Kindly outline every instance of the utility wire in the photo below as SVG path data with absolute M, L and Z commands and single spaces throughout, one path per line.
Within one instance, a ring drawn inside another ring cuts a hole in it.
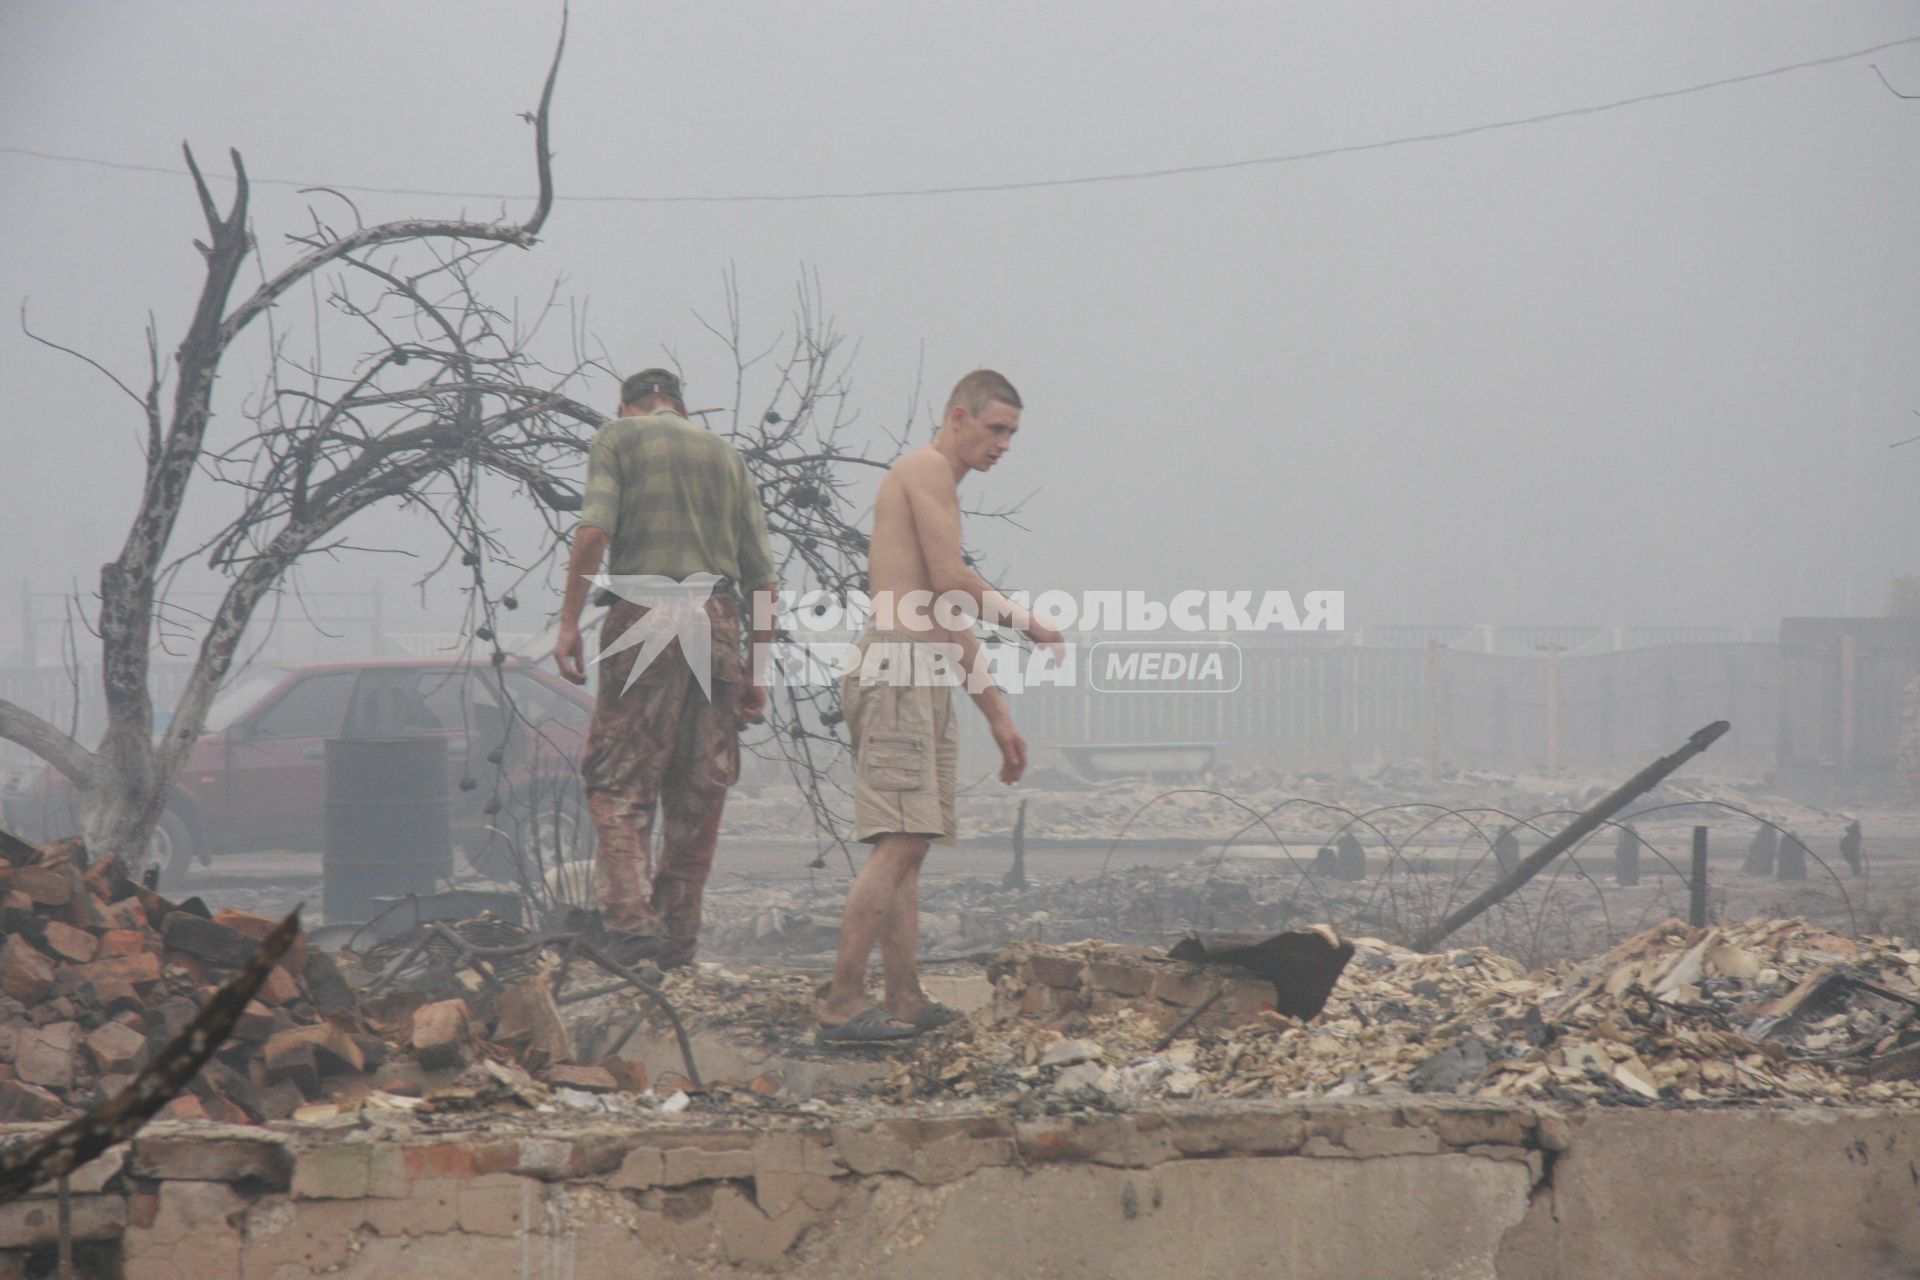
M 706 204 L 841 201 L 1006 192 L 1159 179 L 1300 162 L 1404 146 L 1453 140 L 1480 134 L 1532 126 L 1692 95 L 1840 63 L 1920 42 L 1920 34 L 1846 52 L 1686 86 L 1599 103 L 1451 129 L 1273 155 L 1125 172 L 1009 182 L 825 192 L 662 195 L 555 195 L 556 201 L 586 204 Z M 373 194 L 509 201 L 531 199 L 531 195 L 318 183 L 253 177 L 252 185 Z M 130 172 L 189 177 L 187 170 L 122 162 L 0 145 L 0 153 Z

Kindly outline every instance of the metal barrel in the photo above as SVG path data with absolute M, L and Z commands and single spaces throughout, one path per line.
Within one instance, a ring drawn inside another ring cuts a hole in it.
M 451 802 L 448 741 L 440 737 L 330 739 L 325 746 L 326 778 L 323 902 L 327 921 L 363 921 L 372 917 L 374 897 L 429 892 L 452 871 Z

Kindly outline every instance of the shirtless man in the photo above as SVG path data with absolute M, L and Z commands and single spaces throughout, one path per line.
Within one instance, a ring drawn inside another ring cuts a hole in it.
M 855 752 L 855 836 L 875 847 L 850 890 L 833 979 L 821 1009 L 819 1039 L 824 1043 L 865 1043 L 909 1038 L 958 1017 L 951 1009 L 928 1001 L 917 974 L 917 897 L 919 872 L 931 843 L 954 844 L 957 735 L 951 685 L 960 680 L 987 719 L 1002 756 L 1002 783 L 1018 782 L 1026 766 L 1026 746 L 1015 727 L 1002 692 L 984 676 L 982 648 L 970 625 L 940 626 L 957 620 L 952 610 L 930 606 L 934 597 L 958 603 L 962 613 L 1012 627 L 1058 653 L 1062 637 L 991 586 L 964 561 L 957 484 L 970 471 L 988 471 L 1005 455 L 1019 426 L 1022 400 L 1003 375 L 978 369 L 955 386 L 934 441 L 893 465 L 877 495 L 868 571 L 875 617 L 858 644 L 859 657 L 842 681 L 843 705 Z M 878 942 L 885 981 L 884 1009 L 869 1004 L 865 990 L 869 954 Z

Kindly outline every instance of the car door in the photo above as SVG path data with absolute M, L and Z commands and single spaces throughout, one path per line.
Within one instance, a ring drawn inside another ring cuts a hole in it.
M 231 802 L 231 846 L 239 851 L 321 848 L 326 788 L 325 742 L 342 734 L 358 671 L 317 672 L 297 678 L 267 705 L 229 733 L 228 792 Z
M 515 760 L 516 772 L 534 776 L 577 776 L 584 749 L 585 735 L 594 704 L 568 687 L 543 680 L 539 674 L 525 668 L 509 668 L 505 673 L 505 687 L 511 701 L 517 726 L 522 729 L 525 742 Z

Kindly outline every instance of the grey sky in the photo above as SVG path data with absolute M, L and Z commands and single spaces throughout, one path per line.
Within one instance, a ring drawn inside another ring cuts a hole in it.
M 1771 625 L 1781 614 L 1878 612 L 1892 574 L 1920 571 L 1920 447 L 1886 448 L 1919 430 L 1920 104 L 1891 97 L 1861 59 L 1703 94 L 1464 139 L 1166 180 L 924 198 L 690 205 L 562 203 L 541 246 L 495 277 L 496 289 L 536 300 L 555 276 L 589 305 L 592 331 L 627 368 L 678 352 L 698 402 L 726 373 L 689 313 L 719 311 L 721 270 L 737 263 L 750 327 L 770 339 L 787 324 L 797 270 L 816 269 L 842 328 L 862 341 L 855 374 L 867 422 L 897 424 L 923 352 L 929 397 L 977 363 L 1009 373 L 1030 406 L 1015 450 L 969 502 L 1033 498 L 1018 528 L 980 529 L 976 539 L 1011 586 L 1345 588 L 1349 621 Z M 1442 130 L 1655 92 L 1920 34 L 1911 4 L 998 4 L 630 5 L 578 2 L 555 112 L 558 187 L 564 195 L 801 192 L 1023 181 L 1272 155 Z M 526 126 L 558 20 L 557 6 L 12 3 L 0 5 L 0 144 L 176 168 L 183 137 L 216 169 L 235 145 L 255 175 L 354 185 L 515 192 L 531 189 Z M 197 212 L 187 180 L 0 154 L 0 300 L 30 299 L 35 328 L 137 375 L 145 311 L 177 342 L 197 284 Z M 122 535 L 140 472 L 133 407 L 79 365 L 27 342 L 10 323 L 0 334 L 0 592 L 90 580 Z M 278 187 L 260 191 L 254 219 L 273 262 L 302 201 Z M 409 571 L 389 561 L 316 571 L 315 585 L 387 583 L 397 607 Z M 492 210 L 486 201 L 363 196 L 366 215 Z M 1919 44 L 1877 56 L 1894 83 L 1920 93 Z

